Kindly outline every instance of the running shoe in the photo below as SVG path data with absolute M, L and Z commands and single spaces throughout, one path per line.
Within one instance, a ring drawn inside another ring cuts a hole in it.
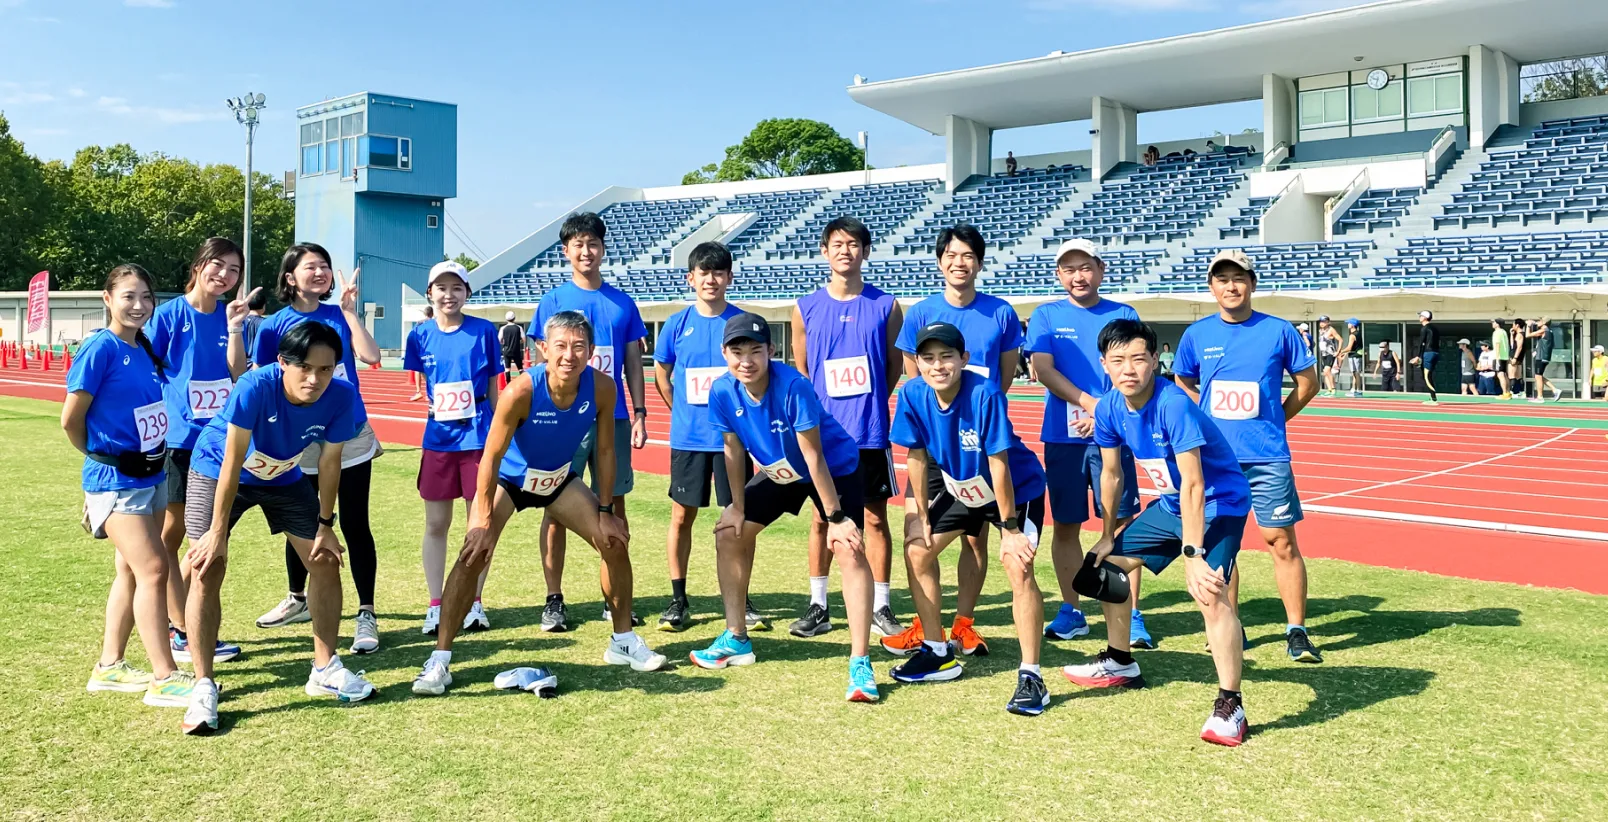
M 949 643 L 952 648 L 967 656 L 988 656 L 989 650 L 986 642 L 973 626 L 973 618 L 956 616 L 953 624 L 949 632 Z
M 849 682 L 846 693 L 846 701 L 872 703 L 878 702 L 880 698 L 869 656 L 850 657 L 849 668 Z
M 557 696 L 558 679 L 556 674 L 545 668 L 520 667 L 515 669 L 498 673 L 494 679 L 494 687 L 506 690 L 523 690 L 535 693 L 542 698 L 553 698 Z
M 424 664 L 423 668 L 412 684 L 412 690 L 415 695 L 432 696 L 442 695 L 451 684 L 453 680 L 447 665 L 432 657 Z
M 1050 702 L 1050 695 L 1044 681 L 1040 675 L 1029 671 L 1019 670 L 1016 689 L 1007 705 L 1007 711 L 1014 714 L 1029 716 L 1036 716 L 1042 713 Z
M 745 624 L 748 631 L 752 632 L 756 631 L 767 632 L 773 629 L 766 617 L 758 611 L 750 599 L 745 599 Z
M 1142 614 L 1139 610 L 1133 609 L 1130 616 L 1130 644 L 1132 648 L 1143 649 L 1153 649 L 1157 647 L 1154 640 L 1148 631 Z
M 115 663 L 104 667 L 97 663 L 92 669 L 92 673 L 86 685 L 86 690 L 90 692 L 138 693 L 147 691 L 152 679 L 152 674 L 133 667 L 125 660 L 119 660 Z
M 421 632 L 425 635 L 433 636 L 437 633 L 440 619 L 440 605 L 433 605 L 428 607 L 424 617 Z
M 1426 400 L 1421 403 L 1426 406 L 1438 406 L 1440 401 L 1436 400 Z
M 689 656 L 691 662 L 701 668 L 718 670 L 730 666 L 741 666 L 752 665 L 756 660 L 751 641 L 746 638 L 740 639 L 728 629 L 722 632 L 712 644 L 704 650 L 692 651 Z
M 911 625 L 903 631 L 895 635 L 885 637 L 879 641 L 885 651 L 896 656 L 909 656 L 923 647 L 924 634 L 921 621 L 918 615 L 913 621 Z
M 188 708 L 191 694 L 196 684 L 196 678 L 192 673 L 176 670 L 164 679 L 152 679 L 148 685 L 143 698 L 144 704 L 155 707 Z
M 659 631 L 668 632 L 678 632 L 685 629 L 689 622 L 689 604 L 685 599 L 673 599 L 661 614 L 657 627 Z
M 1108 655 L 1108 651 L 1101 651 L 1093 661 L 1082 665 L 1068 665 L 1063 668 L 1063 673 L 1068 680 L 1081 686 L 1097 688 L 1116 687 L 1139 688 L 1145 685 L 1137 661 L 1126 665 L 1118 663 Z
M 545 632 L 560 632 L 567 631 L 567 609 L 562 594 L 551 594 L 547 597 L 541 618 L 540 629 Z
M 633 608 L 631 612 L 631 627 L 640 627 L 644 625 L 644 621 Z M 612 614 L 610 609 L 605 602 L 601 618 L 605 623 L 612 623 Z
M 892 612 L 891 607 L 886 605 L 873 612 L 871 630 L 873 635 L 884 637 L 891 637 L 902 633 L 904 629 Z
M 481 602 L 475 601 L 466 616 L 462 624 L 462 630 L 469 631 L 485 631 L 491 628 L 490 622 Z
M 1232 747 L 1242 744 L 1249 729 L 1241 700 L 1219 696 L 1216 700 L 1211 714 L 1203 726 L 1200 739 L 1216 744 Z
M 1544 404 L 1545 400 L 1541 396 L 1536 396 L 1528 399 L 1527 401 L 1532 404 Z
M 368 654 L 376 651 L 380 648 L 379 633 L 377 627 L 377 620 L 373 612 L 365 608 L 358 610 L 355 620 L 355 627 L 354 636 L 350 649 L 355 654 Z
M 211 732 L 218 728 L 219 716 L 218 710 L 219 688 L 211 678 L 203 678 L 196 681 L 191 691 L 181 726 L 183 733 L 192 735 Z
M 256 620 L 256 625 L 260 628 L 274 628 L 283 627 L 291 624 L 310 621 L 311 617 L 305 598 L 300 599 L 287 595 L 283 600 Z
M 633 670 L 641 672 L 655 671 L 665 666 L 667 660 L 665 656 L 653 651 L 640 636 L 633 632 L 624 641 L 611 639 L 603 655 L 604 663 L 615 665 L 629 665 Z
M 321 696 L 337 698 L 339 701 L 348 703 L 361 701 L 373 695 L 375 689 L 364 677 L 363 672 L 354 673 L 345 668 L 338 656 L 333 657 L 323 669 L 313 668 L 304 689 L 308 696 Z
M 1322 657 L 1320 652 L 1311 641 L 1305 627 L 1296 627 L 1288 630 L 1286 635 L 1287 653 L 1290 659 L 1295 662 L 1322 663 Z
M 175 661 L 188 663 L 192 661 L 187 635 L 170 626 L 170 648 Z M 213 658 L 214 663 L 226 662 L 234 659 L 240 655 L 242 649 L 237 644 L 216 640 Z
M 892 668 L 890 672 L 896 681 L 909 683 L 949 681 L 961 677 L 963 668 L 952 652 L 940 656 L 924 644 L 921 649 L 917 651 L 905 662 Z
M 1553 402 L 1561 402 L 1563 395 L 1561 388 L 1554 386 L 1553 391 Z
M 1084 614 L 1077 608 L 1068 603 L 1062 603 L 1055 618 L 1045 626 L 1045 637 L 1050 638 L 1068 640 L 1087 635 L 1089 628 Z
M 789 633 L 797 637 L 806 638 L 815 636 L 832 630 L 829 608 L 822 605 L 811 603 L 803 616 L 789 625 Z

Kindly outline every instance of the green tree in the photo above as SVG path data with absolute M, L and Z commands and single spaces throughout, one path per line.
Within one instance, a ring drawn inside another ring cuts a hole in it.
M 759 122 L 739 144 L 728 147 L 721 163 L 706 165 L 684 176 L 683 185 L 689 184 L 808 175 L 864 169 L 864 152 L 851 141 L 839 134 L 827 123 L 806 119 L 769 119 Z
M 1608 55 L 1549 62 L 1525 67 L 1521 83 L 1524 88 L 1522 102 L 1534 102 L 1584 98 L 1608 94 Z
M 55 201 L 42 164 L 26 152 L 23 144 L 11 135 L 8 120 L 0 114 L 0 227 L 0 290 L 22 290 L 32 276 L 42 267 L 35 251 L 33 241 L 49 222 Z
M 457 262 L 467 270 L 472 272 L 481 263 L 465 253 L 460 252 L 453 260 Z

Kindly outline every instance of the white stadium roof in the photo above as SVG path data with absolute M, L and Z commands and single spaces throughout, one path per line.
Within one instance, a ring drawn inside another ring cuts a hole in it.
M 1163 110 L 1261 98 L 1265 73 L 1292 78 L 1465 54 L 1472 45 L 1484 45 L 1527 63 L 1601 52 L 1608 41 L 1608 3 L 1603 0 L 1387 0 L 1367 5 L 1218 30 L 993 65 L 850 86 L 848 92 L 855 101 L 940 136 L 946 132 L 946 115 L 957 115 L 997 130 L 1091 119 L 1093 96 L 1118 101 L 1138 111 Z

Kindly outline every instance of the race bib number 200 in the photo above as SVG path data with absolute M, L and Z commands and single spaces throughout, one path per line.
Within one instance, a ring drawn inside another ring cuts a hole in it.
M 1212 382 L 1209 401 L 1211 414 L 1215 418 L 1227 420 L 1245 420 L 1258 418 L 1260 411 L 1260 386 L 1257 382 L 1245 381 L 1217 380 Z

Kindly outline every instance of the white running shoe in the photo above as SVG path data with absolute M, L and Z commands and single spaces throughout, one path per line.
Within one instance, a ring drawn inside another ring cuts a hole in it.
M 287 595 L 283 600 L 256 620 L 256 625 L 260 628 L 276 628 L 299 622 L 306 622 L 312 619 L 305 599 L 300 599 Z
M 357 613 L 355 621 L 356 625 L 353 640 L 350 649 L 354 654 L 368 654 L 377 651 L 380 646 L 379 636 L 377 626 L 377 619 L 373 612 L 365 609 L 360 609 Z
M 1242 744 L 1247 734 L 1248 726 L 1242 703 L 1219 697 L 1214 704 L 1213 711 L 1203 726 L 1201 736 L 1202 740 L 1217 744 L 1232 747 Z
M 1145 686 L 1137 661 L 1124 665 L 1118 663 L 1102 651 L 1093 662 L 1081 665 L 1068 665 L 1063 668 L 1063 674 L 1070 682 L 1086 687 L 1102 688 L 1107 687 L 1123 687 L 1136 688 Z
M 603 657 L 606 663 L 616 665 L 629 665 L 633 670 L 645 672 L 658 670 L 666 664 L 666 657 L 651 650 L 640 636 L 633 631 L 627 640 L 622 642 L 611 639 Z
M 191 692 L 189 703 L 184 715 L 181 726 L 183 733 L 190 735 L 208 733 L 217 729 L 219 720 L 218 704 L 219 694 L 217 684 L 210 678 L 202 678 L 197 680 Z
M 440 606 L 436 605 L 428 606 L 423 622 L 422 631 L 423 635 L 429 635 L 433 636 L 437 633 L 440 615 Z
M 556 674 L 545 668 L 519 667 L 496 675 L 494 682 L 495 688 L 507 690 L 523 690 L 533 692 L 544 698 L 551 698 L 557 695 L 558 680 Z
M 413 694 L 428 696 L 435 696 L 442 695 L 451 684 L 453 680 L 447 665 L 431 657 L 426 661 L 421 672 L 413 682 L 412 688 Z
M 368 698 L 373 695 L 375 689 L 363 676 L 363 672 L 353 673 L 345 668 L 338 656 L 332 658 L 324 669 L 313 668 L 305 687 L 305 692 L 310 696 L 334 697 L 343 702 L 357 702 Z
M 481 603 L 477 601 L 473 603 L 462 624 L 462 630 L 469 631 L 482 631 L 491 629 L 490 623 Z

